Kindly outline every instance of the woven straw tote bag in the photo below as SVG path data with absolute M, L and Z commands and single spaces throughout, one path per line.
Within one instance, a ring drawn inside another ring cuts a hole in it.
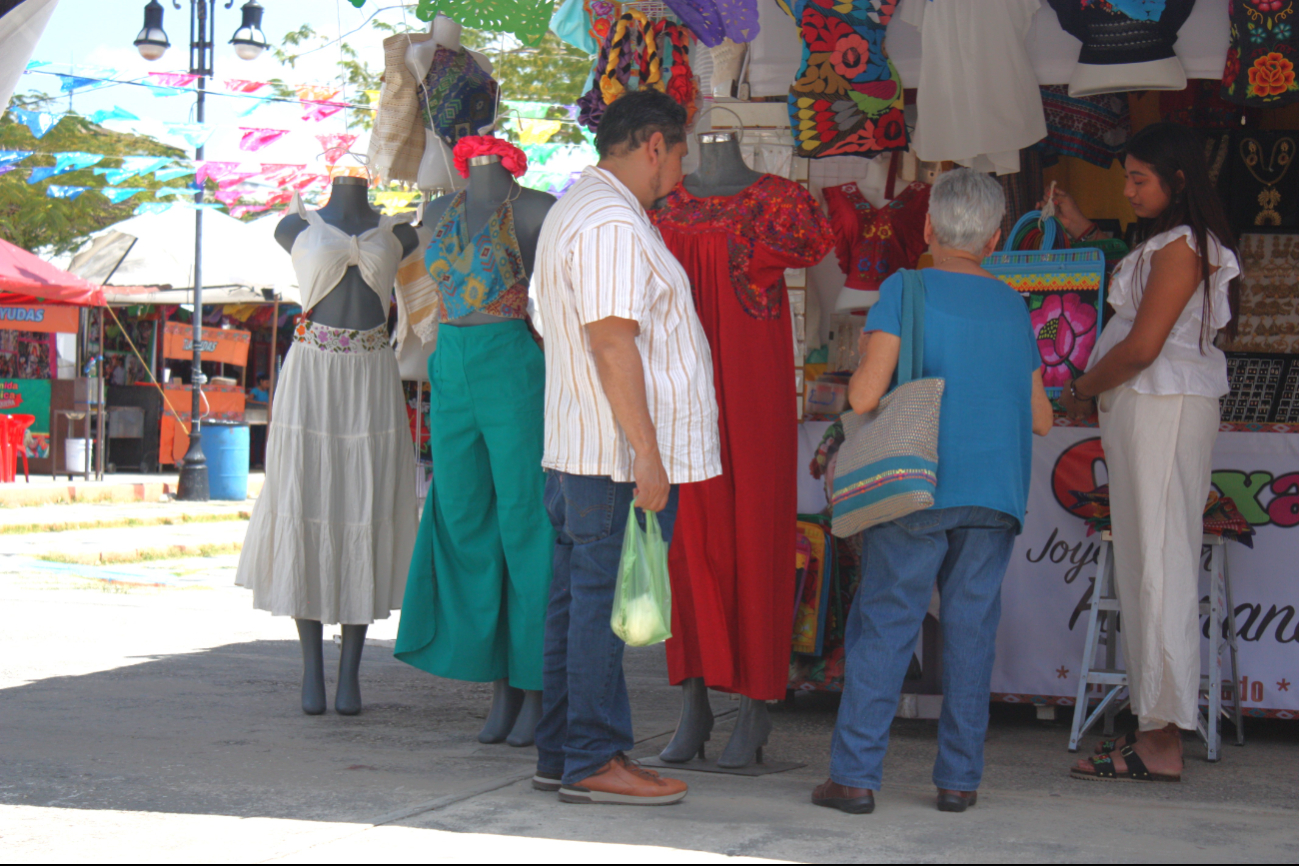
M 832 499 L 832 533 L 839 537 L 850 537 L 866 529 L 933 506 L 937 480 L 939 415 L 945 380 L 936 378 L 920 378 L 923 371 L 925 285 L 919 271 L 903 271 L 901 342 L 897 375 L 898 385 L 881 400 L 877 409 L 862 416 L 850 410 L 841 417 L 846 438 L 838 452 Z

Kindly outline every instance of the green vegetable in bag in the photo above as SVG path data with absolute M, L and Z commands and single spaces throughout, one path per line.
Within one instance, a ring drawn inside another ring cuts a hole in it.
M 615 591 L 611 622 L 612 631 L 629 646 L 647 646 L 664 641 L 671 636 L 671 593 L 668 570 L 668 546 L 663 540 L 655 512 L 645 512 L 646 528 L 642 530 L 636 518 L 636 509 L 633 502 L 628 520 Z

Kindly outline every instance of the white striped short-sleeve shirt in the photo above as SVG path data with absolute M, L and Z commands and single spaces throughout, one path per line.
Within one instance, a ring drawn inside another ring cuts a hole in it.
M 618 482 L 633 482 L 633 450 L 616 421 L 601 384 L 584 326 L 611 317 L 635 320 L 640 328 L 636 342 L 643 360 L 647 402 L 665 469 L 672 484 L 701 481 L 721 474 L 718 416 L 709 345 L 694 307 L 687 274 L 666 246 L 635 196 L 608 171 L 591 166 L 550 211 L 542 228 L 530 291 L 544 338 L 546 370 L 544 467 L 578 475 L 607 476 Z

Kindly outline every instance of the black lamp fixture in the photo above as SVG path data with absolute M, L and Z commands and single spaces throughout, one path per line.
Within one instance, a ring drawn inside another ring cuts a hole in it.
M 170 45 L 169 41 L 162 25 L 164 8 L 155 0 L 150 0 L 144 11 L 144 25 L 134 43 L 142 57 L 150 62 L 159 59 Z
M 249 0 L 241 8 L 243 18 L 241 26 L 238 28 L 230 41 L 237 55 L 243 60 L 254 60 L 269 46 L 261 27 L 263 8 L 256 0 Z

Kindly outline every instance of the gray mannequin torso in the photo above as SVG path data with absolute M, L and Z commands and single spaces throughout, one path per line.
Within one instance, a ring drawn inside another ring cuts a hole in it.
M 685 188 L 692 194 L 699 197 L 725 196 L 738 194 L 759 180 L 764 175 L 749 168 L 744 162 L 740 152 L 738 141 L 733 133 L 719 132 L 700 134 L 700 167 L 684 179 Z
M 366 284 L 357 266 L 349 266 L 341 281 L 313 309 L 305 311 L 311 321 L 330 327 L 352 330 L 369 330 L 388 322 L 388 313 L 374 289 Z M 317 212 L 326 223 L 352 235 L 359 235 L 379 225 L 380 214 L 369 205 L 367 194 L 368 184 L 363 178 L 339 177 L 334 179 L 328 203 Z M 283 218 L 276 227 L 275 238 L 280 245 L 291 253 L 295 239 L 310 225 L 306 219 L 294 213 Z M 403 259 L 418 248 L 418 238 L 414 229 L 405 223 L 393 226 L 393 233 L 401 243 Z
M 466 231 L 472 239 L 508 199 L 512 205 L 515 231 L 526 272 L 530 277 L 535 262 L 537 245 L 542 225 L 547 214 L 557 200 L 550 194 L 519 186 L 510 172 L 501 165 L 498 157 L 486 157 L 471 160 L 468 186 L 465 191 Z M 447 195 L 431 201 L 424 210 L 423 226 L 435 226 L 451 206 L 455 196 Z M 503 321 L 501 317 L 475 312 L 447 323 L 454 326 L 468 326 Z

